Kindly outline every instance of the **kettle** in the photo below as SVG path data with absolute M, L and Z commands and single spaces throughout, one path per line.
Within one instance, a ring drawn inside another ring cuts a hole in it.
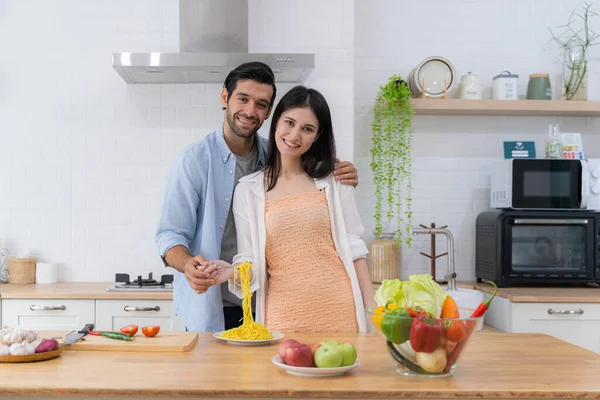
M 460 80 L 459 86 L 460 90 L 460 99 L 476 100 L 480 100 L 482 97 L 480 82 L 478 76 L 468 71 L 468 74 L 462 76 Z

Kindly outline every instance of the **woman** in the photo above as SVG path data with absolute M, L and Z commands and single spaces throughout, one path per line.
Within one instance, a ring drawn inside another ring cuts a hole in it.
M 353 187 L 339 184 L 332 176 L 335 163 L 335 145 L 330 110 L 324 98 L 318 91 L 297 85 L 283 97 L 275 109 L 270 130 L 268 156 L 264 169 L 240 179 L 234 195 L 233 209 L 237 231 L 238 253 L 233 260 L 235 265 L 248 261 L 253 262 L 251 290 L 256 292 L 256 321 L 264 324 L 268 329 L 277 331 L 364 332 L 368 330 L 364 306 L 375 307 L 374 294 L 366 260 L 367 249 L 360 237 L 364 230 L 355 204 Z M 233 281 L 233 269 L 220 267 L 214 274 L 215 284 L 229 280 L 229 290 L 242 298 L 241 287 Z

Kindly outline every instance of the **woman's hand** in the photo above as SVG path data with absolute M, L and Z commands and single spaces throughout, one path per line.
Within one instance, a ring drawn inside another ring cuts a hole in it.
M 215 284 L 221 284 L 233 279 L 234 277 L 234 269 L 231 264 L 221 260 L 212 260 L 208 262 L 209 269 L 211 267 L 211 278 Z

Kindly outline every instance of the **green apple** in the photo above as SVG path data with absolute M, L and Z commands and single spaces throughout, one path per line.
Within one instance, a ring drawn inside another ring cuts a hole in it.
M 322 368 L 333 368 L 340 367 L 342 360 L 342 353 L 337 346 L 330 343 L 326 343 L 317 348 L 314 353 L 314 362 L 317 367 Z
M 321 341 L 320 344 L 323 345 L 330 344 L 336 346 L 340 344 L 340 342 L 336 340 L 327 340 L 325 341 Z
M 357 353 L 356 349 L 353 344 L 350 343 L 338 344 L 337 347 L 340 351 L 342 355 L 342 359 L 341 366 L 349 366 L 354 364 L 357 358 Z

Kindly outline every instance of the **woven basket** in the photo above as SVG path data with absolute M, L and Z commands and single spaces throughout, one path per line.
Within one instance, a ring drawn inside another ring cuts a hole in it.
M 9 278 L 11 284 L 31 284 L 35 283 L 36 259 L 35 257 L 24 258 L 20 258 L 10 257 L 8 261 L 9 261 Z

